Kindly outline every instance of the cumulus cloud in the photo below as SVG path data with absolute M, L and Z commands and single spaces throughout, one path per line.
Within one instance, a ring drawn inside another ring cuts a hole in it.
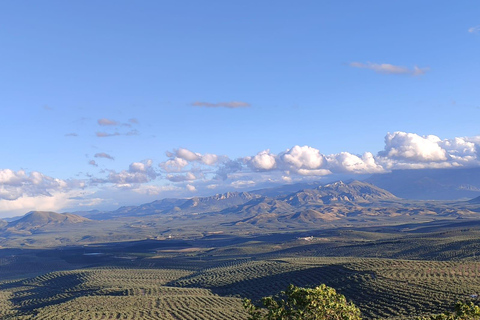
M 186 187 L 187 190 L 191 192 L 193 192 L 197 191 L 196 187 L 190 184 L 187 184 Z
M 188 161 L 182 158 L 174 157 L 174 158 L 161 163 L 158 165 L 161 167 L 166 171 L 169 172 L 180 172 L 184 167 L 188 165 Z
M 363 174 L 382 173 L 397 169 L 443 168 L 480 165 L 479 157 L 480 153 L 480 137 L 447 139 L 443 140 L 434 135 L 423 136 L 413 133 L 397 131 L 386 135 L 384 149 L 375 155 L 371 152 L 366 152 L 362 154 L 354 154 L 347 152 L 342 152 L 334 154 L 323 154 L 317 149 L 311 146 L 301 146 L 297 145 L 276 154 L 267 149 L 254 155 L 232 160 L 225 157 L 220 161 L 214 155 L 211 161 L 205 161 L 206 156 L 186 149 L 180 148 L 166 154 L 171 158 L 159 165 L 169 173 L 166 177 L 170 182 L 181 183 L 202 179 L 204 186 L 224 187 L 245 188 L 259 183 L 300 181 L 309 177 L 315 178 L 333 174 Z M 206 163 L 216 168 L 212 177 L 212 169 L 200 166 Z M 198 166 L 187 167 L 193 164 Z
M 480 32 L 480 25 L 479 25 L 472 27 L 468 29 L 468 32 L 471 33 L 476 33 Z
M 116 126 L 120 124 L 116 121 L 111 119 L 104 118 L 100 118 L 102 119 L 98 119 L 97 122 L 100 126 Z
M 256 155 L 252 158 L 248 158 L 247 160 L 249 165 L 254 169 L 259 170 L 270 170 L 276 167 L 276 156 L 270 153 L 270 150 L 264 150 Z
M 173 149 L 173 152 L 167 151 L 166 154 L 169 159 L 159 164 L 162 169 L 168 173 L 177 172 L 181 172 L 185 170 L 192 170 L 193 167 L 197 171 L 207 170 L 208 167 L 210 171 L 212 170 L 210 167 L 214 166 L 220 161 L 220 157 L 214 154 L 200 154 L 184 148 Z M 174 175 L 169 175 L 175 180 L 180 179 Z
M 475 137 L 471 139 L 465 138 L 457 137 L 453 139 L 447 139 L 439 142 L 439 145 L 449 154 L 449 158 L 453 161 L 460 163 L 469 163 L 476 160 L 480 153 L 480 145 L 478 141 L 476 142 Z
M 342 152 L 340 153 L 327 156 L 328 167 L 334 172 L 345 173 L 357 173 L 361 174 L 370 173 L 378 173 L 386 171 L 381 165 L 377 163 L 372 153 L 368 152 L 364 153 L 362 157 L 346 152 Z
M 93 182 L 96 183 L 112 183 L 118 186 L 122 186 L 130 188 L 132 184 L 137 184 L 146 183 L 156 179 L 158 175 L 152 166 L 152 160 L 147 159 L 141 162 L 135 162 L 130 165 L 128 170 L 123 170 L 119 172 L 112 170 L 108 175 L 107 179 L 94 179 Z
M 194 176 L 196 175 L 191 172 L 187 172 L 185 175 L 179 174 L 170 174 L 166 176 L 168 180 L 172 182 L 176 182 L 193 181 L 199 178 L 200 177 Z
M 378 73 L 385 74 L 403 74 L 412 75 L 416 76 L 421 75 L 429 71 L 429 68 L 420 68 L 416 66 L 412 68 L 408 68 L 406 67 L 383 63 L 383 64 L 372 63 L 370 62 L 365 63 L 355 62 L 351 62 L 349 65 L 352 67 L 372 70 Z
M 385 138 L 385 150 L 378 153 L 380 156 L 387 157 L 391 159 L 400 159 L 415 162 L 430 162 L 443 161 L 447 160 L 447 151 L 440 146 L 441 139 L 436 136 L 430 135 L 423 137 L 413 133 L 398 132 L 388 133 Z
M 299 174 L 299 175 L 306 176 L 324 176 L 332 174 L 332 173 L 330 170 L 326 169 L 299 169 L 295 172 Z
M 207 165 L 213 165 L 218 162 L 219 158 L 217 155 L 213 154 L 205 154 L 201 156 L 201 162 Z
M 279 155 L 279 159 L 285 164 L 294 170 L 299 169 L 317 169 L 321 167 L 324 161 L 324 157 L 319 150 L 309 146 L 304 146 L 302 147 L 297 145 L 292 148 L 287 150 Z
M 223 102 L 215 103 L 203 102 L 197 101 L 190 104 L 193 106 L 197 107 L 218 108 L 228 108 L 232 109 L 239 108 L 244 108 L 252 106 L 249 103 L 240 101 Z
M 195 161 L 200 159 L 201 157 L 202 156 L 198 153 L 196 153 L 184 148 L 180 148 L 174 151 L 177 157 L 188 161 Z
M 28 173 L 23 170 L 15 171 L 8 169 L 0 169 L 0 199 L 11 200 L 15 200 L 21 197 L 52 196 L 50 195 L 54 192 L 66 191 L 76 187 L 80 188 L 84 186 L 82 182 L 75 180 L 63 180 L 47 176 L 39 172 L 35 171 Z
M 237 160 L 229 160 L 224 162 L 221 166 L 219 166 L 216 172 L 215 179 L 220 180 L 226 180 L 228 179 L 230 175 L 243 170 L 243 164 L 241 161 Z
M 97 153 L 93 156 L 96 158 L 104 158 L 112 160 L 115 160 L 113 159 L 115 158 L 110 155 L 106 153 L 102 153 L 104 152 L 100 153 Z

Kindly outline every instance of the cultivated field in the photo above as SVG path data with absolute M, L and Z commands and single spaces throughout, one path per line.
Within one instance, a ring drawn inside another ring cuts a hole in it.
M 335 288 L 360 308 L 365 318 L 409 318 L 449 310 L 457 300 L 475 300 L 480 290 L 480 260 L 478 256 L 478 226 L 467 228 L 462 223 L 450 225 L 448 232 L 445 225 L 400 226 L 392 228 L 376 228 L 329 230 L 313 232 L 307 237 L 296 234 L 273 234 L 260 237 L 208 237 L 194 241 L 166 240 L 148 240 L 51 249 L 0 249 L 0 319 L 247 319 L 241 303 L 243 298 L 258 299 L 264 296 L 277 294 L 291 284 L 310 287 L 323 283 Z

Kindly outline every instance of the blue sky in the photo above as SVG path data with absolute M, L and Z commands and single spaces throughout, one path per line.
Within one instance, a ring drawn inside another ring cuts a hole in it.
M 480 98 L 479 82 L 480 66 L 480 4 L 475 1 L 365 1 L 301 1 L 143 1 L 134 3 L 129 1 L 5 1 L 0 3 L 0 146 L 3 150 L 0 162 L 0 217 L 21 214 L 34 209 L 63 211 L 68 210 L 112 209 L 120 205 L 141 203 L 169 196 L 188 197 L 299 181 L 330 179 L 340 174 L 367 174 L 407 168 L 478 166 Z

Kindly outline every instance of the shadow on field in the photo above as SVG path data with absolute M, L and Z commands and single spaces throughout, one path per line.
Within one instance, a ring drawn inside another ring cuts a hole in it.
M 70 274 L 56 275 L 49 278 L 48 275 L 4 284 L 0 284 L 0 290 L 4 290 L 8 289 L 15 292 L 14 296 L 10 300 L 16 307 L 19 312 L 30 312 L 36 309 L 51 305 L 56 305 L 82 296 L 95 295 L 99 293 L 100 288 L 93 288 L 83 286 L 85 280 L 81 274 L 75 273 Z M 115 295 L 122 294 L 122 292 L 112 292 L 108 295 Z

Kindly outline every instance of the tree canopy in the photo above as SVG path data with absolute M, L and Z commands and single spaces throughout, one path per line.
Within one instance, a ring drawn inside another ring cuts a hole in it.
M 360 311 L 353 303 L 347 301 L 344 295 L 337 293 L 334 289 L 323 284 L 315 288 L 302 288 L 291 285 L 277 297 L 264 297 L 261 301 L 263 307 L 256 306 L 248 299 L 244 299 L 244 305 L 250 315 L 249 320 L 293 320 L 297 319 L 308 320 L 317 320 L 321 319 L 330 320 L 361 320 Z

